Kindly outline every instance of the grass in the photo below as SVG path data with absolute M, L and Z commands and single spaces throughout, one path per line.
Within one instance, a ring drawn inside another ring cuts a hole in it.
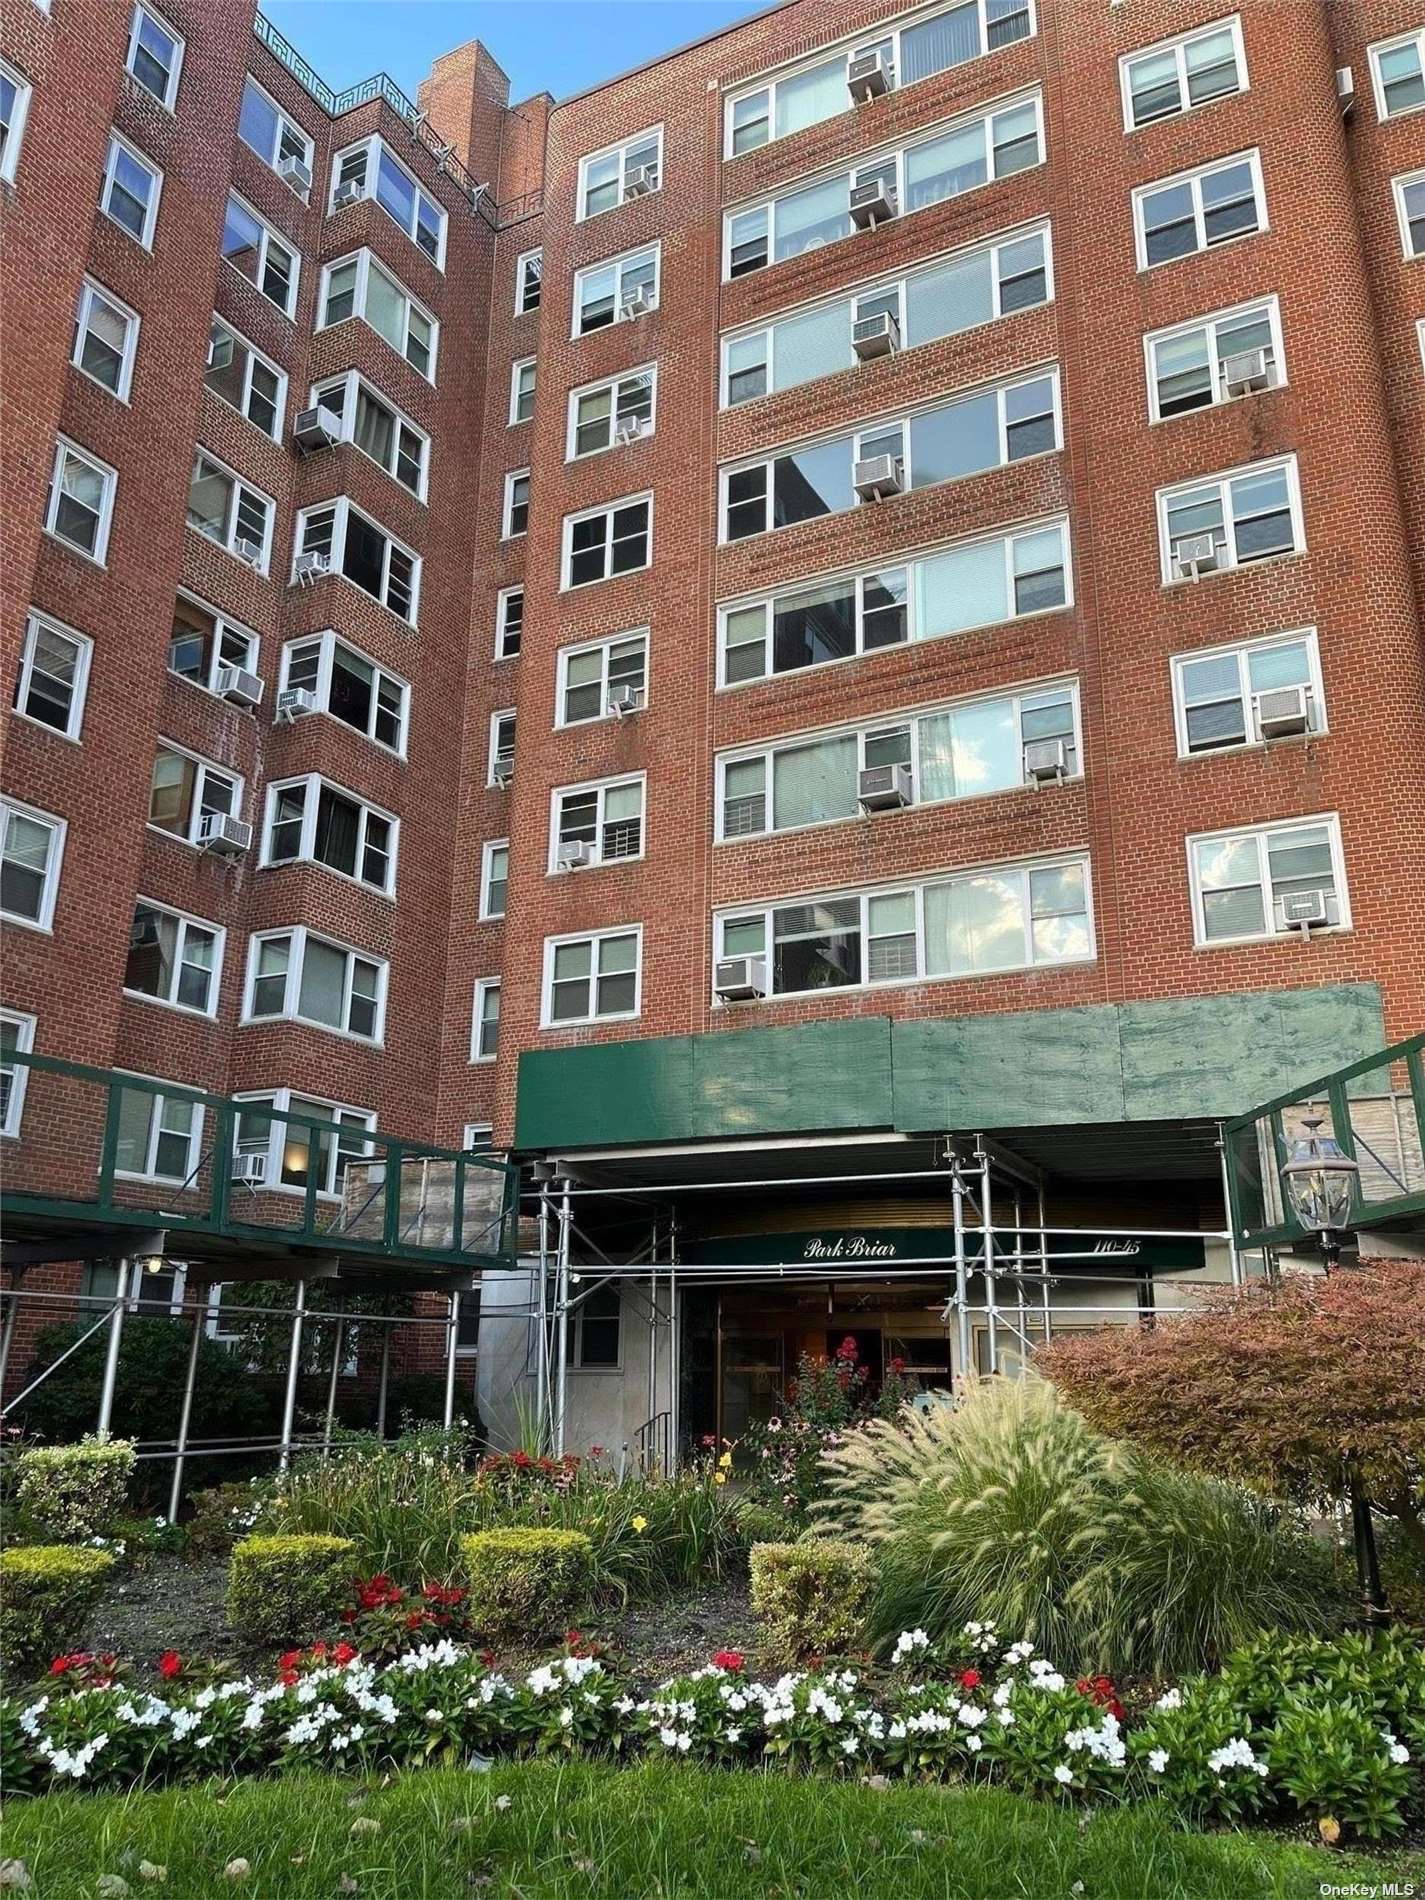
M 358 1893 L 367 1900 L 443 1900 L 476 1892 L 518 1900 L 810 1900 L 851 1892 L 863 1900 L 1129 1900 L 1315 1900 L 1322 1882 L 1421 1878 L 1401 1856 L 1389 1865 L 1261 1835 L 1189 1833 L 1149 1810 L 1106 1811 L 1091 1818 L 1006 1794 L 853 1784 L 674 1768 L 541 1763 L 501 1767 L 484 1774 L 431 1770 L 366 1790 L 352 1781 L 298 1777 L 124 1797 L 63 1794 L 7 1805 L 3 1853 L 26 1861 L 39 1897 L 93 1895 L 101 1874 L 121 1874 L 135 1892 L 162 1891 L 169 1900 L 206 1900 L 229 1891 L 292 1900 Z M 241 1885 L 224 1879 L 224 1866 L 239 1855 L 252 1865 Z M 150 1887 L 137 1871 L 142 1860 L 166 1869 L 166 1883 Z M 352 1821 L 379 1822 L 379 1829 L 351 1836 Z

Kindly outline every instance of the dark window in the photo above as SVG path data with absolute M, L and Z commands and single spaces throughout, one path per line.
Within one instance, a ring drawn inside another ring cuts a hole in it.
M 598 1288 L 586 1296 L 579 1309 L 580 1315 L 577 1364 L 583 1368 L 613 1368 L 618 1366 L 620 1358 L 620 1326 L 621 1298 L 617 1286 L 608 1285 Z

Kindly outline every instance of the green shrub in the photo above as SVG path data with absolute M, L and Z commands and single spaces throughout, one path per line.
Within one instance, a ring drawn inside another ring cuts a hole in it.
M 190 1546 L 195 1552 L 207 1554 L 226 1554 L 255 1527 L 261 1507 L 262 1495 L 254 1484 L 229 1482 L 191 1493 L 192 1515 L 186 1527 Z
M 468 1609 L 473 1627 L 488 1633 L 542 1635 L 564 1626 L 586 1598 L 592 1581 L 593 1555 L 588 1536 L 572 1530 L 514 1528 L 473 1533 L 460 1540 L 463 1565 L 469 1584 Z
M 798 1533 L 798 1525 L 790 1511 L 749 1498 L 739 1501 L 734 1510 L 734 1522 L 739 1539 L 748 1550 L 758 1544 L 769 1544 L 794 1540 Z
M 749 1558 L 752 1608 L 772 1651 L 780 1656 L 843 1655 L 865 1644 L 865 1618 L 876 1576 L 872 1557 L 864 1546 L 824 1539 L 811 1539 L 804 1542 L 760 1544 L 753 1546 Z
M 234 1547 L 229 1568 L 228 1618 L 234 1629 L 251 1642 L 304 1644 L 331 1630 L 349 1599 L 356 1562 L 355 1546 L 348 1540 L 328 1535 L 249 1537 Z
M 22 1519 L 42 1536 L 58 1542 L 77 1543 L 108 1531 L 123 1509 L 135 1465 L 135 1446 L 129 1441 L 86 1437 L 77 1444 L 35 1448 L 20 1454 L 18 1504 Z
M 116 1561 L 110 1552 L 63 1546 L 15 1546 L 0 1553 L 0 1658 L 8 1667 L 47 1660 L 65 1650 L 79 1637 Z

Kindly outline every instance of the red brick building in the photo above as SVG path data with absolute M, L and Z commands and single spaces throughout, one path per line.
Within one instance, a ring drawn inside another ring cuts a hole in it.
M 5 0 L 5 638 L 17 694 L 4 749 L 7 1033 L 21 1047 L 228 1095 L 314 1101 L 344 1124 L 457 1147 L 484 1135 L 589 1187 L 634 1189 L 718 1265 L 728 1237 L 943 1222 L 946 1188 L 924 1189 L 947 1137 L 988 1135 L 1086 1224 L 1218 1234 L 1224 1223 L 1213 1121 L 1421 1027 L 1425 1013 L 1425 27 L 1415 0 L 1303 0 L 1297 5 L 788 2 L 570 100 L 510 103 L 499 66 L 474 43 L 440 60 L 413 108 L 387 80 L 335 97 L 276 33 L 231 1 Z M 179 1181 L 202 1136 L 151 1099 L 123 1136 L 135 1170 Z M 577 1317 L 568 1363 L 627 1379 L 615 1287 Z M 721 1303 L 678 1375 L 707 1362 L 715 1429 L 732 1419 Z M 850 1319 L 828 1290 L 824 1325 L 758 1318 L 767 1367 Z M 633 1213 L 579 1219 L 615 1260 L 637 1254 Z M 814 1158 L 837 1198 L 779 1190 Z M 905 1193 L 867 1192 L 874 1172 L 907 1175 Z

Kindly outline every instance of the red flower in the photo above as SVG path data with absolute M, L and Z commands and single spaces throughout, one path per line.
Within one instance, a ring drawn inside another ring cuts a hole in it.
M 424 1626 L 428 1619 L 428 1613 L 422 1610 L 417 1609 L 408 1614 L 405 1619 L 405 1628 L 412 1630 L 417 1630 Z
M 158 1664 L 158 1672 L 162 1678 L 171 1680 L 182 1674 L 184 1666 L 181 1655 L 176 1650 L 170 1649 L 162 1654 Z
M 511 1461 L 517 1468 L 522 1470 L 530 1467 L 534 1462 L 527 1453 L 522 1450 L 517 1450 L 511 1456 Z
M 75 1666 L 88 1658 L 75 1654 L 66 1654 L 57 1657 L 53 1660 L 49 1670 L 51 1674 L 57 1676 L 67 1673 Z
M 279 1657 L 279 1669 L 285 1672 L 293 1671 L 301 1660 L 303 1652 L 299 1649 L 292 1649 Z
M 482 1665 L 487 1668 L 492 1668 L 496 1661 L 496 1655 L 494 1651 L 488 1648 L 480 1651 L 478 1658 Z
M 968 1690 L 972 1690 L 980 1686 L 982 1679 L 980 1672 L 973 1668 L 967 1668 L 960 1673 L 959 1680 L 960 1684 Z
M 335 1662 L 343 1666 L 355 1659 L 358 1653 L 354 1646 L 344 1641 L 336 1644 L 331 1651 L 332 1657 Z
M 836 1350 L 835 1358 L 840 1361 L 854 1364 L 858 1356 L 857 1343 L 854 1336 L 847 1334 Z
M 743 1669 L 745 1662 L 744 1653 L 729 1649 L 719 1649 L 712 1659 L 715 1666 L 730 1672 L 738 1672 Z
M 597 1458 L 605 1455 L 605 1448 L 601 1445 L 592 1445 L 590 1448 L 590 1456 Z
M 316 1660 L 324 1660 L 328 1653 L 328 1645 L 324 1642 L 319 1642 L 312 1645 L 310 1651 L 311 1657 Z

